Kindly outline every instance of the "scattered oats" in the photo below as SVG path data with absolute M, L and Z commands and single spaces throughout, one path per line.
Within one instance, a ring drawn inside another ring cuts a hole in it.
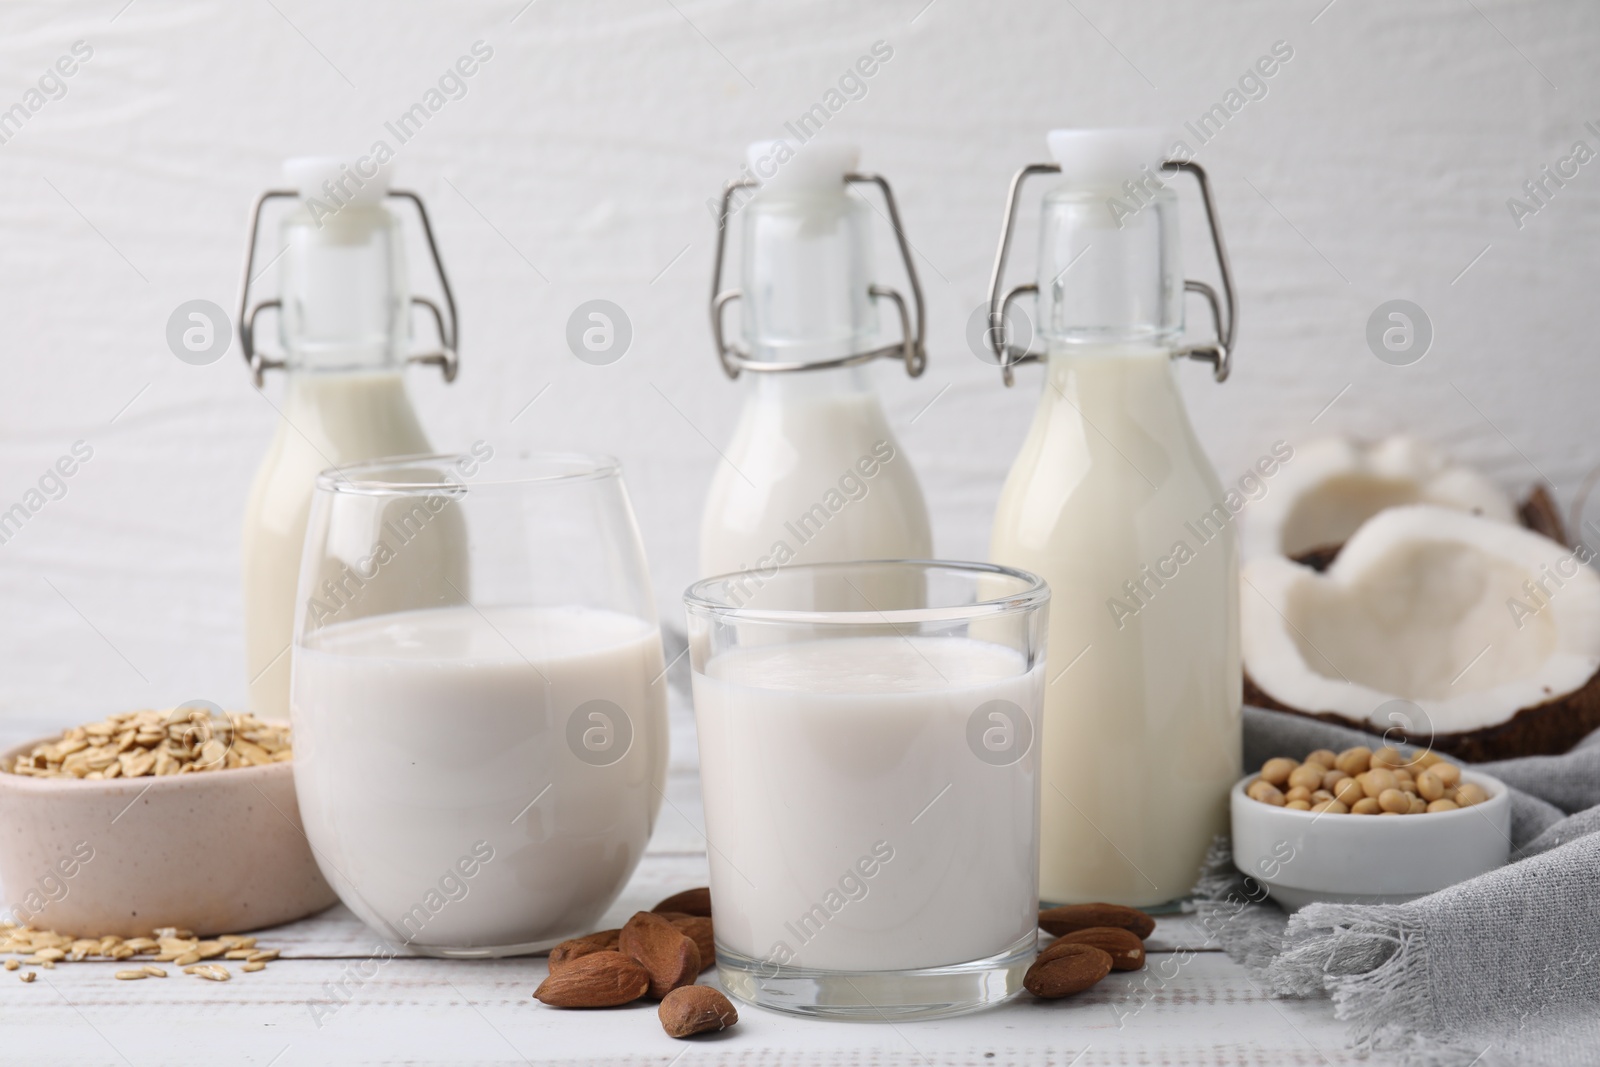
M 47 930 L 39 930 L 0 920 L 0 952 L 24 957 L 5 959 L 3 969 L 18 972 L 24 963 L 53 970 L 58 962 L 78 962 L 88 958 L 107 958 L 119 961 L 138 957 L 153 958 L 154 963 L 113 973 L 121 980 L 137 980 L 143 977 L 167 977 L 167 970 L 153 964 L 174 962 L 187 972 L 214 981 L 227 981 L 231 976 L 225 967 L 203 962 L 216 956 L 238 961 L 252 971 L 263 969 L 266 962 L 278 958 L 278 949 L 260 949 L 255 936 L 225 934 L 203 941 L 187 930 L 167 926 L 153 932 L 154 936 L 124 938 L 114 935 L 74 938 Z M 23 981 L 34 981 L 36 972 L 28 971 L 18 975 Z
M 260 961 L 247 961 L 242 966 L 242 971 L 247 972 L 255 972 L 265 969 L 267 963 Z

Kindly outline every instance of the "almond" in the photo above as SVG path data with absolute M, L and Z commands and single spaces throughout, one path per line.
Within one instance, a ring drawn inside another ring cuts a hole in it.
M 706 917 L 686 915 L 678 915 L 670 918 L 671 924 L 694 940 L 699 951 L 702 971 L 716 964 L 714 933 L 712 920 Z
M 567 963 L 595 952 L 614 952 L 616 948 L 616 938 L 621 931 L 617 929 L 607 929 L 597 934 L 588 934 L 565 941 L 550 950 L 550 973 L 554 973 Z M 611 934 L 610 944 L 606 944 L 605 934 Z
M 700 887 L 679 892 L 661 901 L 650 910 L 657 913 L 674 912 L 703 917 L 712 917 L 712 911 L 710 891 L 708 887 Z
M 620 928 L 613 928 L 584 935 L 581 939 L 598 945 L 601 950 L 616 950 L 620 935 Z
M 722 1030 L 736 1023 L 739 1019 L 735 1008 L 724 994 L 709 986 L 689 985 L 672 990 L 662 1001 L 658 1010 L 658 1016 L 666 1033 L 674 1038 L 684 1038 L 697 1034 Z
M 1070 944 L 1065 946 L 1051 959 L 1039 958 L 1026 972 L 1023 984 L 1028 991 L 1041 998 L 1054 999 L 1076 994 L 1090 988 L 1106 976 L 1112 970 L 1112 957 L 1098 948 L 1088 945 Z
M 651 977 L 640 964 L 616 951 L 598 951 L 569 961 L 543 981 L 533 994 L 536 999 L 552 1007 L 569 1008 L 597 1008 L 618 1006 L 639 999 L 650 989 Z
M 1116 927 L 1131 931 L 1141 939 L 1147 938 L 1154 929 L 1154 919 L 1142 912 L 1126 906 L 1103 903 L 1062 905 L 1039 912 L 1039 926 L 1051 934 L 1059 936 L 1079 930 L 1100 927 Z
M 680 986 L 693 984 L 701 969 L 700 953 L 695 940 L 677 928 L 668 920 L 652 912 L 638 912 L 624 925 L 619 936 L 618 950 L 641 965 L 649 975 L 649 996 L 661 1000 L 670 991 Z
M 1040 952 L 1037 962 L 1045 962 L 1062 954 L 1068 946 L 1076 944 L 1097 947 L 1112 957 L 1113 970 L 1130 971 L 1142 968 L 1146 962 L 1142 940 L 1132 931 L 1116 927 L 1096 927 L 1065 934 Z

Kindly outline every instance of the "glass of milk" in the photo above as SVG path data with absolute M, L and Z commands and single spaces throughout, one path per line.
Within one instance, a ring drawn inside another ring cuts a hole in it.
M 752 1003 L 799 1014 L 880 1019 L 949 1016 L 996 1003 L 1017 991 L 1036 946 L 1040 714 L 1045 683 L 1047 585 L 1030 573 L 978 563 L 886 561 L 799 565 L 705 579 L 686 592 L 719 973 L 726 990 Z
M 643 856 L 662 797 L 667 756 L 665 670 L 650 581 L 633 511 L 615 459 L 574 455 L 510 456 L 481 443 L 465 454 L 379 460 L 319 475 L 301 568 L 290 689 L 297 797 L 304 826 L 322 872 L 347 906 L 375 930 L 402 948 L 437 956 L 494 956 L 536 951 L 595 928 Z

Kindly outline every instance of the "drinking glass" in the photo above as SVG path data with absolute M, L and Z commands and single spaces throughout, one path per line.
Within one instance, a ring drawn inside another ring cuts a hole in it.
M 1036 947 L 1039 789 L 1038 725 L 1044 687 L 1047 586 L 1030 573 L 977 563 L 890 561 L 780 567 L 702 580 L 685 593 L 720 979 L 728 991 L 749 1002 L 798 1014 L 875 1019 L 934 1017 L 975 1010 L 1016 993 Z
M 433 956 L 493 956 L 536 951 L 592 929 L 627 881 L 643 854 L 661 802 L 667 756 L 666 701 L 662 648 L 644 553 L 619 466 L 611 458 L 561 454 L 503 456 L 481 443 L 467 454 L 383 459 L 325 472 L 318 478 L 301 570 L 290 684 L 295 780 L 301 817 L 323 875 L 364 922 L 405 948 Z

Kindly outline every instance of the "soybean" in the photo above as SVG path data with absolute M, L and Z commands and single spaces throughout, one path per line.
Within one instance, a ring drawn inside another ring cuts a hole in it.
M 1487 802 L 1490 794 L 1480 785 L 1462 781 L 1460 767 L 1427 750 L 1408 756 L 1392 745 L 1373 750 L 1357 745 L 1337 753 L 1326 749 L 1313 750 L 1302 762 L 1285 756 L 1266 760 L 1245 791 L 1250 798 L 1270 805 L 1319 814 L 1396 815 L 1444 812 Z

